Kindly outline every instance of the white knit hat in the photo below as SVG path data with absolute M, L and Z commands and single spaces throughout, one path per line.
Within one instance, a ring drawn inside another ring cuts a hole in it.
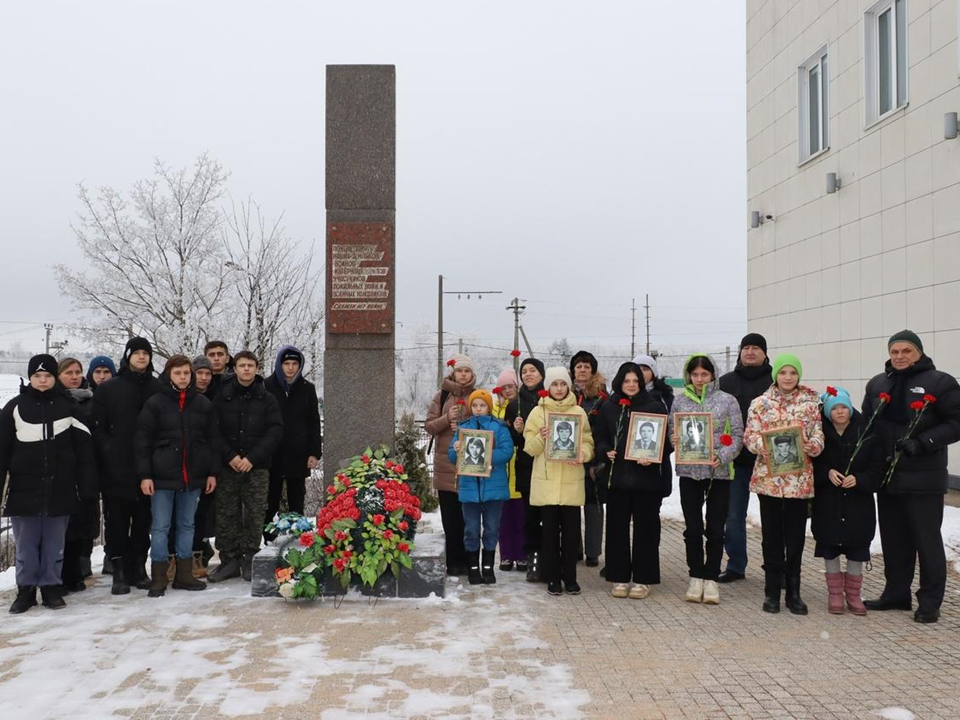
M 452 357 L 454 364 L 452 369 L 456 369 L 465 368 L 475 372 L 473 362 L 470 357 L 465 354 L 457 354 Z
M 658 377 L 657 363 L 650 355 L 640 354 L 633 358 L 633 363 L 639 365 L 648 367 L 652 372 L 654 377 Z
M 560 366 L 556 367 L 546 368 L 544 382 L 544 388 L 549 389 L 553 382 L 559 380 L 565 382 L 568 388 L 572 387 L 572 382 L 568 371 L 565 367 Z

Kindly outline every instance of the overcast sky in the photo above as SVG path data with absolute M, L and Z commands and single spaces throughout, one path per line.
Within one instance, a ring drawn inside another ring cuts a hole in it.
M 0 243 L 0 350 L 20 338 L 30 350 L 42 347 L 43 322 L 65 323 L 74 312 L 58 290 L 51 267 L 54 262 L 81 263 L 70 225 L 78 215 L 77 182 L 127 191 L 151 171 L 154 157 L 172 166 L 188 165 L 207 150 L 231 172 L 229 190 L 236 200 L 252 195 L 270 217 L 283 213 L 287 232 L 323 254 L 324 65 L 350 63 L 397 65 L 397 346 L 409 345 L 417 325 L 436 329 L 436 277 L 442 273 L 449 289 L 503 291 L 478 302 L 447 297 L 445 329 L 496 347 L 512 346 L 512 315 L 504 308 L 515 294 L 526 300 L 524 326 L 535 346 L 563 336 L 574 346 L 629 345 L 631 299 L 650 294 L 653 346 L 736 344 L 746 326 L 745 13 L 742 0 L 674 2 L 306 2 L 33 2 L 0 3 Z

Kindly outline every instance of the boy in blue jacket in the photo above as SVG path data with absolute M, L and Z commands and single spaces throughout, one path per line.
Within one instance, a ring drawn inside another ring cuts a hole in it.
M 458 493 L 464 517 L 464 544 L 469 562 L 468 577 L 470 585 L 495 583 L 494 564 L 503 504 L 509 497 L 508 464 L 514 453 L 513 439 L 506 424 L 491 415 L 493 404 L 492 397 L 488 391 L 479 388 L 469 396 L 468 403 L 473 414 L 460 424 L 455 432 L 448 453 L 449 460 L 459 467 L 458 458 L 463 455 L 463 465 L 484 466 L 488 456 L 492 456 L 492 467 L 489 477 L 464 475 L 458 475 Z M 462 444 L 459 438 L 462 430 L 485 430 L 493 433 L 492 448 L 476 437 L 470 437 Z M 482 569 L 480 560 L 481 548 L 481 524 L 482 528 Z

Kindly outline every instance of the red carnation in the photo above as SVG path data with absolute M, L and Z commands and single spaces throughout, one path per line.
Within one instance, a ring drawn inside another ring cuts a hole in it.
M 925 407 L 925 403 L 921 401 L 915 401 L 910 404 L 910 408 L 916 411 L 920 411 Z
M 499 396 L 502 395 L 502 388 L 499 386 L 497 386 L 493 388 L 492 393 Z
M 520 350 L 518 349 L 515 349 L 511 350 L 510 355 L 515 358 L 520 356 L 521 354 Z
M 299 543 L 305 547 L 310 547 L 314 544 L 315 540 L 315 535 L 311 532 L 306 532 L 300 535 Z
M 933 395 L 929 394 L 925 394 L 923 397 L 924 402 L 928 403 L 929 404 L 935 403 L 938 399 Z
M 370 462 L 370 457 L 365 454 L 361 456 L 361 461 L 365 464 L 371 463 Z
M 722 446 L 728 447 L 733 444 L 733 438 L 728 434 L 722 434 L 720 437 L 720 442 Z
M 335 491 L 336 490 L 334 486 L 332 485 L 331 485 L 327 487 L 327 490 L 328 494 L 333 494 Z
M 831 396 L 837 396 L 837 389 L 831 386 L 826 387 L 826 393 Z
M 462 398 L 460 398 L 456 400 L 456 404 L 461 406 L 465 406 L 467 401 Z
M 451 359 L 446 362 L 447 367 L 455 367 L 456 365 L 456 361 L 455 359 Z
M 352 551 L 348 550 L 344 550 L 342 554 L 343 558 L 347 559 L 351 558 L 353 554 Z
M 336 571 L 341 572 L 344 570 L 347 564 L 346 560 L 342 559 L 343 558 L 339 558 L 334 561 L 333 565 Z
M 383 536 L 386 539 L 392 539 L 394 533 L 390 530 L 388 529 L 384 531 Z
M 335 536 L 335 540 L 340 541 L 347 539 L 348 535 L 342 531 L 336 531 Z
M 342 480 L 342 484 L 346 487 L 350 487 L 351 483 L 351 481 L 349 478 L 345 478 Z
M 391 469 L 394 467 L 394 463 L 390 460 L 387 460 L 384 465 L 386 469 Z
M 541 398 L 545 398 L 549 396 L 549 392 L 546 390 L 542 390 L 538 391 L 538 396 Z
M 619 401 L 619 405 L 626 407 L 627 407 L 631 404 L 631 400 L 628 398 L 621 398 Z
M 408 530 L 408 523 L 405 521 L 401 521 L 398 525 L 399 530 L 404 532 Z
M 325 546 L 324 549 L 325 554 L 330 555 L 334 553 L 336 549 L 335 545 L 330 544 Z
M 396 473 L 400 474 L 404 474 L 404 468 L 402 464 L 396 464 L 393 469 Z
M 891 396 L 885 392 L 880 392 L 878 398 L 881 403 L 889 403 L 891 400 Z
M 380 514 L 376 514 L 372 516 L 372 521 L 375 526 L 379 526 L 382 525 L 385 519 L 384 515 Z
M 407 553 L 409 552 L 409 544 L 404 542 L 400 542 L 402 543 L 398 543 L 397 548 L 400 552 Z

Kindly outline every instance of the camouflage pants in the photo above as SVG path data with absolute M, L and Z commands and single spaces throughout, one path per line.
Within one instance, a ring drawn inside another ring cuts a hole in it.
M 238 473 L 226 468 L 220 475 L 216 491 L 216 546 L 222 561 L 237 559 L 243 555 L 251 556 L 259 552 L 269 487 L 269 471 L 265 469 L 255 469 L 247 473 Z

